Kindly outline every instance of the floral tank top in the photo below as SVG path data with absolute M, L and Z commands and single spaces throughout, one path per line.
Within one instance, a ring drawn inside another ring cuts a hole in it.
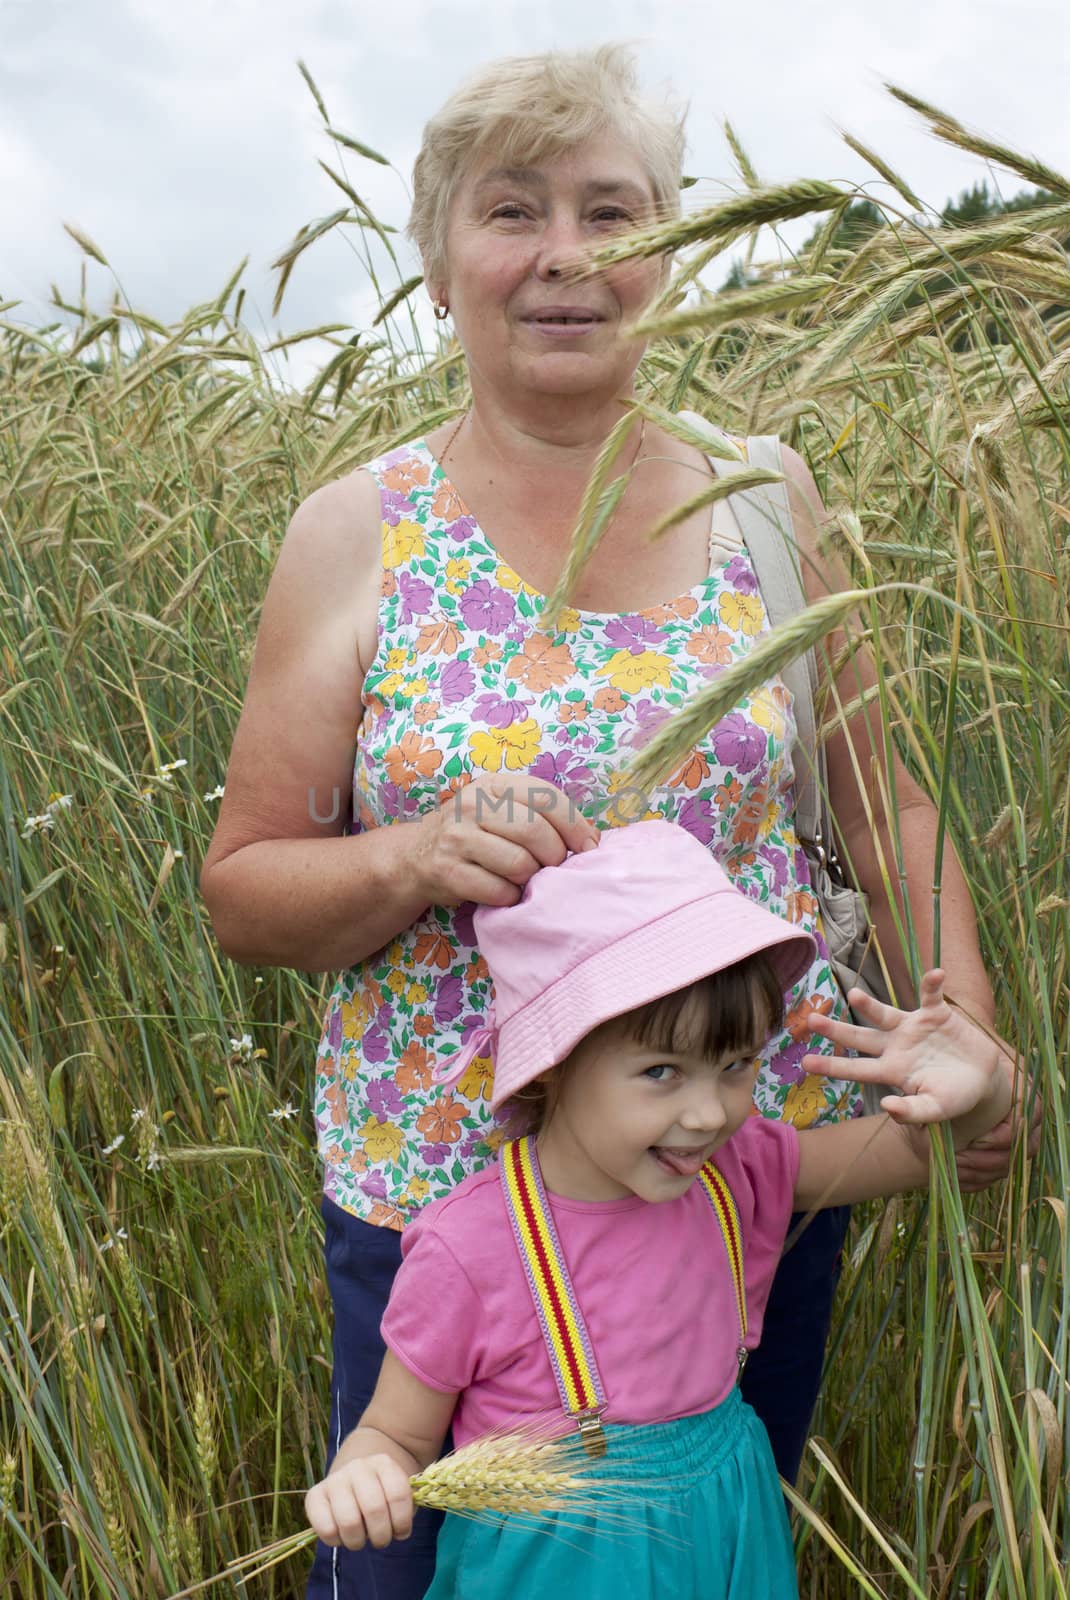
M 626 766 L 645 741 L 703 682 L 746 653 L 769 625 L 751 563 L 741 547 L 685 595 L 623 615 L 565 609 L 551 635 L 539 631 L 540 596 L 501 560 L 421 440 L 369 463 L 381 497 L 383 571 L 376 656 L 365 679 L 353 779 L 353 826 L 362 831 L 411 819 L 447 800 L 478 772 L 527 773 L 555 784 L 603 828 L 636 819 L 634 808 L 612 805 Z M 475 945 L 471 905 L 430 908 L 386 947 L 337 977 L 328 1005 L 317 1057 L 315 1116 L 328 1198 L 368 1222 L 400 1230 L 414 1211 L 493 1159 L 502 1135 L 489 1110 L 491 1061 L 478 1055 L 458 1083 L 443 1090 L 431 1083 L 435 1062 L 459 1049 L 482 1021 L 490 999 L 490 975 Z M 820 954 L 789 996 L 783 1030 L 763 1051 L 755 1088 L 755 1112 L 807 1126 L 855 1114 L 861 1104 L 856 1085 L 807 1075 L 798 1064 L 808 1050 L 829 1053 L 833 1046 L 805 1031 L 809 1011 L 840 1015 L 845 1005 L 828 961 L 806 859 L 794 832 L 793 714 L 790 690 L 776 677 L 727 715 L 650 798 L 646 816 L 675 819 L 708 846 L 746 894 L 815 935 Z

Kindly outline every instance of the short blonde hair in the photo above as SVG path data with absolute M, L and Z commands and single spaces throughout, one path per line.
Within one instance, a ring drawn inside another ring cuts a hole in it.
M 625 45 L 609 44 L 590 51 L 556 52 L 508 58 L 489 64 L 461 86 L 426 125 L 413 176 L 413 202 L 408 231 L 422 257 L 429 281 L 444 271 L 449 208 L 458 184 L 473 161 L 491 148 L 504 166 L 520 166 L 553 157 L 606 131 L 616 132 L 635 149 L 651 180 L 659 216 L 679 215 L 681 169 L 684 150 L 683 112 L 641 98 L 632 54 Z

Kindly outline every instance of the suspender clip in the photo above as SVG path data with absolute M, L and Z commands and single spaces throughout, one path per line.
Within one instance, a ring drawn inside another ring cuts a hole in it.
M 741 1383 L 749 1353 L 746 1347 L 741 1343 L 737 1349 L 737 1385 Z
M 584 1449 L 589 1456 L 597 1458 L 606 1455 L 608 1446 L 606 1436 L 601 1423 L 601 1415 L 606 1408 L 604 1405 L 577 1416 L 577 1426 Z

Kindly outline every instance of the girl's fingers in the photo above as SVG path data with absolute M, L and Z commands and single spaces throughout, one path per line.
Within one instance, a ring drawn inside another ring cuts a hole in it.
M 839 1048 L 860 1050 L 869 1055 L 879 1055 L 885 1049 L 887 1042 L 881 1031 L 844 1020 L 827 1017 L 819 1013 L 812 1013 L 808 1019 L 809 1028 L 813 1033 L 829 1040 Z
M 865 1020 L 869 1026 L 886 1031 L 898 1026 L 903 1014 L 900 1009 L 880 1001 L 862 989 L 855 987 L 850 990 L 847 997 L 852 1011 Z

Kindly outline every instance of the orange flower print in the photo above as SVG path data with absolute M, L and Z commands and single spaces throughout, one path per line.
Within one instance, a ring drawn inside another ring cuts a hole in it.
M 417 1120 L 416 1127 L 430 1143 L 456 1143 L 461 1135 L 461 1119 L 465 1116 L 467 1108 L 462 1101 L 447 1098 L 443 1095 L 431 1103 Z
M 439 713 L 439 704 L 433 701 L 423 701 L 415 706 L 413 713 L 415 723 L 419 726 L 433 720 Z
M 328 1083 L 325 1089 L 325 1098 L 331 1111 L 332 1126 L 343 1127 L 348 1119 L 348 1105 L 345 1091 L 341 1083 L 335 1080 Z
M 594 695 L 594 704 L 597 709 L 609 713 L 617 713 L 623 710 L 627 703 L 625 698 L 617 688 L 606 686 L 597 690 Z
M 731 779 L 718 786 L 714 795 L 714 800 L 718 809 L 722 814 L 730 812 L 737 805 L 742 794 L 742 784 L 736 779 Z
M 396 578 L 394 572 L 388 568 L 385 568 L 382 573 L 380 588 L 382 598 L 389 599 L 395 595 L 397 588 Z
M 693 749 L 680 767 L 667 779 L 671 787 L 684 787 L 691 790 L 697 789 L 710 774 L 710 762 L 697 749 Z
M 398 1088 L 402 1093 L 407 1094 L 428 1089 L 431 1084 L 434 1058 L 426 1047 L 413 1041 L 404 1050 L 394 1076 Z M 433 1028 L 433 1019 L 427 1018 L 431 1022 Z
M 444 804 L 451 799 L 472 781 L 473 775 L 469 773 L 464 773 L 450 778 L 445 786 L 439 790 L 436 798 L 439 805 Z
M 427 463 L 421 461 L 414 455 L 408 455 L 401 461 L 381 471 L 381 480 L 384 486 L 404 493 L 413 486 L 425 487 L 429 481 L 430 469 Z
M 834 1003 L 831 996 L 821 997 L 815 995 L 806 997 L 790 1009 L 784 1020 L 784 1027 L 790 1034 L 794 1042 L 798 1042 L 810 1036 L 811 1031 L 808 1025 L 808 1019 L 811 1013 L 818 1013 L 822 1015 L 828 1015 L 832 1012 Z
M 444 483 L 437 490 L 432 500 L 431 509 L 434 516 L 449 522 L 455 521 L 464 514 L 464 506 L 452 484 Z
M 370 1224 L 387 1228 L 399 1232 L 403 1230 L 406 1220 L 404 1213 L 396 1207 L 386 1202 L 377 1201 L 372 1206 L 367 1219 Z
M 432 654 L 454 655 L 461 643 L 461 631 L 455 624 L 447 620 L 433 622 L 422 627 L 417 638 L 417 651 Z
M 659 628 L 671 623 L 676 618 L 685 620 L 693 616 L 698 609 L 699 602 L 691 595 L 684 595 L 669 603 L 645 610 L 644 614 Z
M 704 663 L 711 664 L 727 664 L 731 659 L 731 635 L 712 626 L 707 626 L 698 630 L 691 636 L 686 645 L 687 653 Z
M 789 892 L 786 897 L 785 914 L 786 920 L 793 923 L 801 923 L 805 920 L 813 917 L 817 909 L 816 899 L 811 890 L 804 888 Z
M 446 936 L 436 931 L 432 931 L 420 935 L 416 940 L 412 956 L 416 962 L 422 962 L 446 971 L 450 967 L 454 954 L 454 946 Z
M 430 778 L 442 762 L 442 755 L 430 738 L 425 738 L 414 732 L 406 732 L 398 743 L 385 751 L 384 762 L 388 780 L 404 790 L 410 789 L 421 777 Z
M 483 666 L 500 658 L 502 651 L 501 646 L 492 640 L 488 643 L 475 649 L 472 654 L 473 663 L 478 666 Z
M 433 1018 L 425 1014 L 421 1014 L 415 1018 L 413 1024 L 414 1030 L 419 1037 L 424 1038 L 428 1037 L 435 1032 L 436 1025 Z
M 559 722 L 563 724 L 570 722 L 585 722 L 590 713 L 590 705 L 586 700 L 572 701 L 565 700 L 559 705 L 557 716 Z
M 363 1151 L 358 1150 L 350 1153 L 347 1159 L 346 1164 L 353 1175 L 359 1175 L 366 1172 L 368 1164 L 367 1159 Z
M 756 840 L 767 809 L 767 797 L 764 785 L 760 785 L 756 790 L 749 794 L 733 820 L 732 829 L 732 839 L 734 844 L 751 844 Z
M 541 694 L 551 688 L 560 686 L 568 680 L 574 669 L 573 656 L 567 644 L 553 645 L 547 635 L 533 633 L 524 640 L 523 650 L 510 660 L 506 675 L 511 679 L 518 679 L 533 693 Z
M 465 970 L 464 977 L 466 982 L 470 985 L 481 979 L 489 978 L 489 970 L 484 958 L 477 953 L 472 958 Z

